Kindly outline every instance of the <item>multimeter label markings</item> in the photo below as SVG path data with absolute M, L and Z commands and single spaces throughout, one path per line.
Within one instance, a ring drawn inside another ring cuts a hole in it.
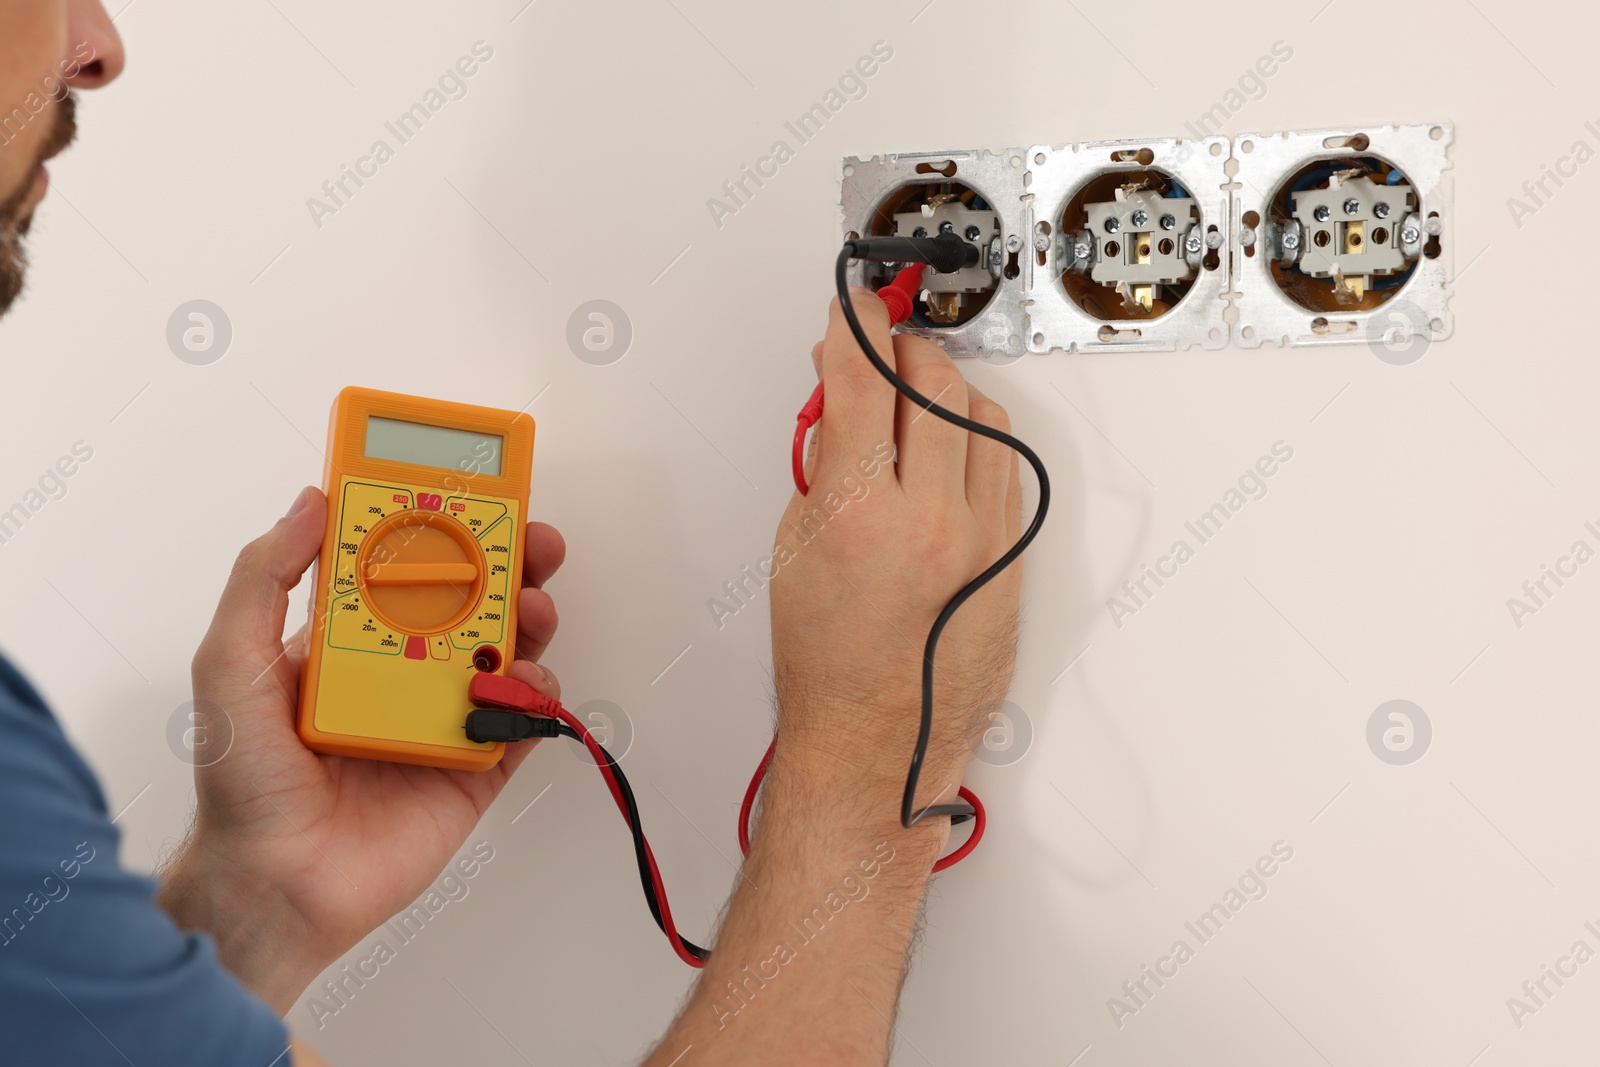
M 511 519 L 505 516 L 505 506 L 495 502 L 467 498 L 459 501 L 469 506 L 466 522 L 477 516 L 469 513 L 481 511 L 486 516 L 492 513 L 502 516 L 478 536 L 485 555 L 484 595 L 473 617 L 455 631 L 452 636 L 453 643 L 458 649 L 468 650 L 485 643 L 500 644 L 504 634 L 505 599 L 509 592 L 510 552 L 514 532 Z
M 402 648 L 401 635 L 394 634 L 373 619 L 362 603 L 359 592 L 352 592 L 331 601 L 327 626 L 329 647 L 393 656 L 399 654 Z
M 339 539 L 331 591 L 334 596 L 357 590 L 355 567 L 360 546 L 370 528 L 390 512 L 413 507 L 413 494 L 408 488 L 352 481 L 345 485 L 340 512 Z
M 507 514 L 506 505 L 497 501 L 466 497 L 451 497 L 445 504 L 445 512 L 463 522 L 475 537 L 480 537 L 500 519 Z
M 345 485 L 340 513 L 340 528 L 327 622 L 327 642 L 329 647 L 388 656 L 400 655 L 405 635 L 396 633 L 374 618 L 365 605 L 357 587 L 356 562 L 362 542 L 372 527 L 390 512 L 411 507 L 413 493 L 404 487 L 351 481 Z

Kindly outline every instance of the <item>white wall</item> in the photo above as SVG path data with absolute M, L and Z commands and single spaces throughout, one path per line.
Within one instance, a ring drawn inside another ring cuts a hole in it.
M 1600 919 L 1594 702 L 1600 563 L 1589 566 L 1519 630 L 1504 602 L 1600 519 L 1593 346 L 1568 323 L 1588 322 L 1589 278 L 1560 272 L 1588 259 L 1596 175 L 1587 169 L 1519 228 L 1505 201 L 1591 131 L 1593 15 L 1535 4 L 1291 3 L 1105 5 L 904 0 L 806 5 L 541 0 L 392 5 L 136 0 L 119 18 L 131 59 L 122 83 L 84 102 L 81 145 L 61 160 L 36 229 L 31 293 L 0 329 L 7 402 L 0 426 L 0 504 L 9 505 L 79 439 L 94 457 L 0 554 L 0 645 L 40 682 L 122 807 L 126 863 L 146 868 L 181 835 L 193 793 L 164 729 L 187 690 L 189 659 L 235 552 L 316 479 L 329 401 L 347 383 L 516 407 L 538 394 L 534 511 L 567 533 L 570 561 L 553 585 L 563 626 L 549 657 L 572 703 L 607 698 L 628 711 L 638 736 L 627 761 L 682 925 L 705 932 L 732 885 L 736 804 L 771 727 L 765 606 L 714 627 L 705 601 L 766 547 L 787 493 L 789 419 L 808 393 L 836 242 L 836 173 L 842 154 L 1178 134 L 1279 39 L 1295 52 L 1228 132 L 1449 118 L 1455 126 L 1457 332 L 1408 368 L 1381 364 L 1367 348 L 1040 358 L 968 369 L 1051 464 L 1059 503 L 1028 562 L 1022 659 L 1012 696 L 1036 734 L 1023 760 L 969 773 L 993 819 L 981 852 L 935 883 L 921 958 L 905 996 L 897 1063 L 1075 1064 L 1539 1064 L 1570 1061 L 1600 1003 L 1600 964 L 1589 964 L 1519 1030 L 1504 1002 Z M 334 1062 L 627 1063 L 665 1026 L 691 978 L 649 923 L 624 833 L 593 772 L 552 745 L 532 759 L 479 829 L 497 857 L 436 924 L 322 1030 L 302 1001 L 289 1020 Z M 1121 629 L 1104 600 L 1280 438 L 1295 457 L 1236 521 Z M 718 229 L 704 203 L 881 38 L 894 59 L 752 202 Z M 1255 901 L 1120 1030 L 1106 1003 L 1279 839 L 1295 852 Z M 305 203 L 479 39 L 494 58 L 346 207 L 316 227 Z M 579 362 L 564 342 L 568 314 L 594 297 L 625 307 L 637 334 L 624 360 L 604 368 Z M 180 363 L 163 336 L 172 309 L 198 297 L 223 306 L 236 332 L 227 356 L 209 367 Z M 1394 768 L 1367 750 L 1367 718 L 1393 697 L 1420 703 L 1436 731 L 1424 760 Z

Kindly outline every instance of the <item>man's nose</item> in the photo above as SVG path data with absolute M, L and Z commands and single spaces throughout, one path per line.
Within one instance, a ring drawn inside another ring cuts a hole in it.
M 68 85 L 76 89 L 92 89 L 104 86 L 120 75 L 125 64 L 125 55 L 120 35 L 99 0 L 70 0 L 67 51 L 62 58 L 67 72 L 78 71 L 67 78 Z

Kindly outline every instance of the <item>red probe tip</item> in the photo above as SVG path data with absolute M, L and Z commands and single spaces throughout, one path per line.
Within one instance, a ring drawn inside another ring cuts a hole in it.
M 891 282 L 878 290 L 877 294 L 889 311 L 891 326 L 899 325 L 910 317 L 916 295 L 920 291 L 925 264 L 913 264 L 900 270 Z

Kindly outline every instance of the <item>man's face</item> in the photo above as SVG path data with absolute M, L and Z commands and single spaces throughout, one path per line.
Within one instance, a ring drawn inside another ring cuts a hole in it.
M 75 135 L 75 99 L 69 92 L 46 109 L 37 121 L 49 124 L 44 141 L 35 151 L 31 168 L 27 168 L 11 193 L 0 205 L 0 315 L 4 313 L 21 293 L 26 262 L 22 239 L 31 226 L 33 212 L 46 193 L 48 182 L 44 162 L 68 146 Z
M 95 88 L 113 79 L 123 66 L 120 40 L 97 0 L 0 0 L 0 315 L 6 311 L 22 291 L 25 262 L 22 240 L 49 185 L 44 162 L 70 145 L 76 130 L 74 88 Z

